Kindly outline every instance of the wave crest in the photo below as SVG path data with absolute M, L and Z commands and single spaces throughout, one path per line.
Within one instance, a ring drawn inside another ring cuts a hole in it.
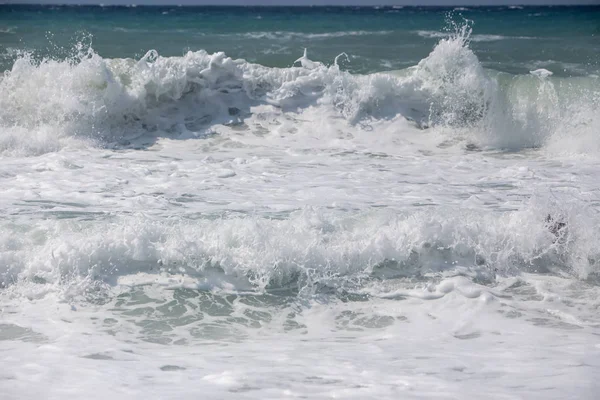
M 331 118 L 342 116 L 347 122 L 346 128 L 367 127 L 374 121 L 394 123 L 401 116 L 419 128 L 438 127 L 444 135 L 457 137 L 484 147 L 508 148 L 541 147 L 566 135 L 581 135 L 581 130 L 597 130 L 599 124 L 597 112 L 600 82 L 594 77 L 563 79 L 537 75 L 515 76 L 484 70 L 469 45 L 472 30 L 466 25 L 439 41 L 431 53 L 416 66 L 396 73 L 380 73 L 363 76 L 343 72 L 336 63 L 329 66 L 311 60 L 305 55 L 291 68 L 271 68 L 226 57 L 223 53 L 189 52 L 181 57 L 162 57 L 152 50 L 139 60 L 103 58 L 91 49 L 78 48 L 78 56 L 71 59 L 37 61 L 27 54 L 20 57 L 0 80 L 0 151 L 6 154 L 38 154 L 74 145 L 103 145 L 142 135 L 188 137 L 204 137 L 213 127 L 239 125 L 255 115 L 257 109 L 269 108 L 273 118 L 284 119 L 286 113 L 302 114 L 308 108 L 318 108 Z

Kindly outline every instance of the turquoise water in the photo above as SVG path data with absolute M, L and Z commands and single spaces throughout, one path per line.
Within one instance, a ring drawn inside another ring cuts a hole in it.
M 452 28 L 449 19 L 460 25 L 465 18 L 472 21 L 473 33 L 471 47 L 484 67 L 512 73 L 528 73 L 531 69 L 547 68 L 559 76 L 580 76 L 597 73 L 600 68 L 600 7 L 481 7 L 477 8 L 307 7 L 134 7 L 64 7 L 0 5 L 0 70 L 10 69 L 17 56 L 17 50 L 31 51 L 40 56 L 59 58 L 69 55 L 77 42 L 92 43 L 95 51 L 104 58 L 139 58 L 152 48 L 163 56 L 179 56 L 190 50 L 223 51 L 229 56 L 268 66 L 290 67 L 306 47 L 312 60 L 331 63 L 338 54 L 345 52 L 349 57 L 341 65 L 351 72 L 365 73 L 401 69 L 415 65 L 429 53 L 445 31 Z

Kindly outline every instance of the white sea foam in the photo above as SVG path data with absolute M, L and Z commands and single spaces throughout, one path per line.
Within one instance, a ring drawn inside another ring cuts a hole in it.
M 266 67 L 228 58 L 223 53 L 189 52 L 183 57 L 161 57 L 152 50 L 140 60 L 104 59 L 91 50 L 82 51 L 76 60 L 36 62 L 26 55 L 19 58 L 0 83 L 0 123 L 5 129 L 1 142 L 3 154 L 39 154 L 47 143 L 49 152 L 71 144 L 74 138 L 100 144 L 142 135 L 165 135 L 202 136 L 218 125 L 238 124 L 253 116 L 251 108 L 261 105 L 270 106 L 275 114 L 300 113 L 312 107 L 322 108 L 324 113 L 343 116 L 351 126 L 403 117 L 420 127 L 437 126 L 471 130 L 467 138 L 484 146 L 517 148 L 542 145 L 559 130 L 572 132 L 573 115 L 586 114 L 592 127 L 598 124 L 590 108 L 598 91 L 598 81 L 590 78 L 583 86 L 576 81 L 551 81 L 517 76 L 500 84 L 483 69 L 468 45 L 470 34 L 464 30 L 440 41 L 430 55 L 402 76 L 383 74 L 357 76 L 341 71 L 337 65 L 327 66 L 307 60 L 297 67 L 279 69 Z M 18 129 L 28 129 L 33 134 L 21 135 Z
M 55 289 L 72 296 L 73 286 L 87 281 L 114 284 L 118 277 L 146 273 L 182 275 L 204 282 L 214 269 L 242 283 L 240 288 L 230 282 L 232 289 L 245 290 L 251 287 L 260 292 L 269 286 L 275 288 L 292 285 L 312 289 L 320 282 L 334 287 L 374 276 L 397 277 L 439 273 L 461 266 L 493 281 L 495 274 L 512 276 L 516 273 L 550 271 L 584 279 L 599 272 L 595 260 L 599 260 L 597 224 L 579 219 L 588 211 L 580 206 L 553 215 L 569 226 L 557 236 L 548 230 L 547 206 L 500 214 L 466 211 L 449 216 L 445 210 L 404 213 L 388 212 L 369 212 L 348 216 L 338 216 L 310 208 L 290 213 L 289 218 L 281 220 L 255 216 L 173 221 L 141 216 L 94 222 L 49 221 L 32 226 L 11 223 L 3 226 L 0 241 L 0 278 L 4 285 L 21 281 L 36 281 L 46 283 L 37 285 L 42 294 Z
M 485 70 L 469 47 L 469 30 L 465 29 L 441 39 L 429 56 L 405 71 L 358 76 L 310 59 L 310 49 L 290 68 L 270 68 L 201 51 L 165 58 L 150 50 L 142 59 L 106 59 L 85 48 L 75 60 L 38 60 L 23 54 L 0 80 L 0 284 L 0 390 L 5 398 L 250 398 L 435 398 L 507 397 L 595 399 L 599 367 L 598 326 L 600 222 L 597 211 L 599 89 L 597 77 L 561 78 L 549 74 L 553 68 L 519 76 Z
M 513 40 L 517 39 L 522 40 L 526 40 L 535 39 L 534 37 L 524 36 L 506 36 L 502 35 L 482 34 L 472 34 L 469 39 L 474 42 L 485 42 L 505 40 Z M 435 31 L 423 30 L 414 31 L 420 36 L 427 38 L 446 38 L 452 35 L 452 32 Z
M 247 38 L 258 39 L 286 40 L 295 39 L 321 39 L 354 36 L 370 36 L 372 35 L 377 36 L 388 35 L 394 32 L 393 31 L 383 30 L 381 31 L 343 31 L 319 33 L 311 33 L 287 31 L 250 32 L 248 32 L 241 34 L 236 34 Z

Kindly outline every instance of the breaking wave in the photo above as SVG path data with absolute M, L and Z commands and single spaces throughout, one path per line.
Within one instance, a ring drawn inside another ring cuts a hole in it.
M 309 59 L 306 53 L 289 68 L 271 68 L 226 57 L 224 53 L 189 52 L 182 57 L 162 57 L 152 50 L 139 60 L 103 58 L 91 49 L 78 48 L 79 56 L 67 60 L 38 59 L 22 54 L 0 81 L 0 151 L 5 155 L 36 155 L 76 146 L 116 146 L 138 137 L 208 138 L 230 130 L 237 135 L 250 135 L 252 122 L 269 120 L 273 126 L 284 125 L 292 128 L 276 132 L 285 142 L 287 134 L 299 142 L 305 134 L 355 141 L 354 131 L 374 140 L 381 134 L 409 138 L 434 133 L 439 144 L 498 149 L 540 148 L 558 153 L 599 154 L 600 86 L 597 78 L 553 78 L 551 71 L 539 69 L 521 77 L 484 69 L 469 46 L 470 29 L 465 27 L 439 42 L 427 57 L 406 70 L 355 76 L 340 69 L 338 57 L 330 66 Z M 581 279 L 598 276 L 597 218 L 580 218 L 586 207 L 553 210 L 548 204 L 534 205 L 519 212 L 494 213 L 482 211 L 448 212 L 442 209 L 405 214 L 392 212 L 337 213 L 310 209 L 300 210 L 283 219 L 245 216 L 238 218 L 187 220 L 152 219 L 137 215 L 84 221 L 41 220 L 34 225 L 4 224 L 0 238 L 0 286 L 11 287 L 14 282 L 34 282 L 33 296 L 57 287 L 68 291 L 82 282 L 118 283 L 124 277 L 134 282 L 182 275 L 190 286 L 244 290 L 344 288 L 367 280 L 408 276 L 412 278 L 451 271 L 493 281 L 495 275 L 526 271 L 574 275 Z M 266 134 L 253 140 L 269 140 Z
M 552 273 L 584 279 L 598 279 L 598 228 L 592 215 L 582 218 L 585 209 L 565 205 L 560 209 L 538 199 L 519 212 L 495 213 L 474 211 L 448 212 L 443 210 L 403 213 L 381 211 L 349 216 L 320 209 L 307 208 L 293 212 L 286 220 L 260 217 L 234 217 L 221 219 L 181 220 L 156 220 L 139 215 L 100 222 L 48 220 L 29 226 L 12 223 L 3 223 L 0 239 L 0 281 L 5 288 L 15 282 L 32 282 L 37 296 L 58 288 L 64 291 L 76 290 L 81 285 L 87 289 L 91 282 L 114 284 L 124 280 L 142 284 L 161 280 L 173 284 L 183 284 L 202 289 L 224 289 L 258 291 L 286 288 L 294 290 L 317 290 L 325 286 L 336 290 L 359 289 L 369 280 L 401 278 L 422 279 L 442 274 L 464 274 L 482 282 L 494 282 L 496 275 L 506 276 L 521 273 Z M 554 214 L 554 222 L 545 218 L 549 209 Z M 563 224 L 556 230 L 556 220 Z
M 181 57 L 162 57 L 152 50 L 140 59 L 104 59 L 90 48 L 77 47 L 79 56 L 64 60 L 36 60 L 30 55 L 21 55 L 0 80 L 0 151 L 5 154 L 34 155 L 82 144 L 105 145 L 119 140 L 145 135 L 156 136 L 203 137 L 215 126 L 239 124 L 255 115 L 256 107 L 270 107 L 272 118 L 284 118 L 285 114 L 302 114 L 305 109 L 318 107 L 329 116 L 344 118 L 348 130 L 368 126 L 375 121 L 396 121 L 400 116 L 422 129 L 433 127 L 482 147 L 518 149 L 529 147 L 540 147 L 557 142 L 564 144 L 574 152 L 594 152 L 598 150 L 596 135 L 599 126 L 600 83 L 597 78 L 553 78 L 550 71 L 539 70 L 523 77 L 484 70 L 469 45 L 471 32 L 467 25 L 453 34 L 440 40 L 428 57 L 407 70 L 367 75 L 353 75 L 340 69 L 337 58 L 331 66 L 310 60 L 305 53 L 291 68 L 272 68 L 229 58 L 224 53 L 190 52 Z M 398 136 L 411 134 L 399 131 Z

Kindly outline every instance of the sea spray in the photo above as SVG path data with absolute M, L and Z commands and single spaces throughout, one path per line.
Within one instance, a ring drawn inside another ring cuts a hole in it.
M 484 147 L 517 149 L 543 146 L 556 134 L 563 136 L 572 130 L 573 113 L 580 114 L 590 107 L 600 91 L 598 79 L 557 78 L 556 84 L 551 76 L 508 76 L 484 70 L 472 50 L 468 47 L 471 28 L 466 24 L 449 36 L 441 39 L 428 57 L 402 75 L 383 74 L 352 75 L 339 69 L 336 62 L 331 66 L 313 62 L 305 54 L 298 66 L 283 69 L 266 67 L 226 57 L 223 53 L 189 52 L 182 57 L 162 57 L 152 50 L 139 60 L 125 59 L 104 59 L 90 48 L 84 52 L 79 45 L 77 58 L 62 60 L 44 59 L 36 62 L 30 55 L 22 55 L 0 81 L 0 124 L 3 128 L 0 141 L 4 154 L 38 154 L 74 145 L 77 141 L 101 146 L 141 136 L 200 137 L 220 126 L 225 126 L 260 117 L 253 114 L 254 107 L 265 105 L 282 114 L 274 118 L 283 119 L 286 114 L 301 115 L 310 107 L 322 108 L 324 113 L 341 116 L 347 120 L 347 129 L 352 130 L 400 117 L 412 122 L 419 128 L 437 127 L 444 135 Z M 585 124 L 598 127 L 598 119 L 588 112 L 590 120 Z

